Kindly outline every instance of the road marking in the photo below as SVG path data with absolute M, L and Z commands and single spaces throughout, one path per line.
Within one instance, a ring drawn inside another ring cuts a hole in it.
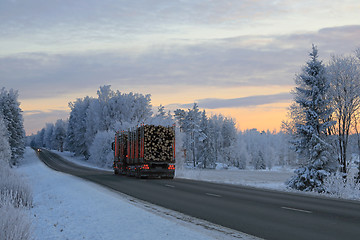
M 174 185 L 170 185 L 167 184 L 164 186 L 174 188 L 176 187 Z
M 210 193 L 206 193 L 206 195 L 210 196 L 217 197 L 221 198 L 223 196 L 219 195 Z
M 283 209 L 294 211 L 296 211 L 310 214 L 313 212 L 311 211 L 305 210 L 293 208 L 285 207 L 280 207 Z

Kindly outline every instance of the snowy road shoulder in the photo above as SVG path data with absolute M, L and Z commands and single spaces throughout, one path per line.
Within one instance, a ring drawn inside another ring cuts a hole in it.
M 87 181 L 65 174 L 51 170 L 40 161 L 32 149 L 26 148 L 25 161 L 17 170 L 33 188 L 34 206 L 31 210 L 34 236 L 38 239 L 44 240 L 49 239 L 114 239 L 114 237 L 121 237 L 121 239 L 194 239 L 255 239 L 257 238 L 196 219 L 131 198 L 122 195 Z

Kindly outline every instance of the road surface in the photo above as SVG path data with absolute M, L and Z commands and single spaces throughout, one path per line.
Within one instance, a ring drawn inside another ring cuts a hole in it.
M 221 184 L 181 179 L 168 180 L 152 179 L 139 179 L 115 175 L 110 172 L 98 170 L 77 165 L 69 162 L 52 152 L 43 149 L 37 156 L 50 168 L 80 177 L 134 197 L 151 203 L 242 232 L 265 239 L 283 239 L 287 240 L 304 239 L 328 240 L 333 239 L 360 239 L 360 203 L 353 201 L 348 201 L 307 196 L 297 194 Z

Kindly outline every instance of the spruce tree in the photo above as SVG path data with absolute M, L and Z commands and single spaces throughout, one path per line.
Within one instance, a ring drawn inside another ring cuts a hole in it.
M 0 113 L 0 166 L 5 163 L 8 165 L 11 158 L 11 151 L 9 143 L 9 138 L 7 129 L 5 125 L 3 117 L 1 111 Z
M 314 190 L 319 192 L 323 191 L 323 179 L 336 169 L 336 159 L 334 159 L 333 148 L 327 141 L 327 137 L 328 129 L 335 124 L 330 118 L 333 111 L 330 104 L 331 100 L 328 93 L 330 86 L 325 74 L 325 68 L 321 61 L 318 60 L 318 53 L 317 48 L 313 45 L 310 55 L 310 59 L 299 75 L 295 79 L 297 86 L 293 92 L 295 102 L 291 109 L 291 115 L 295 124 L 294 145 L 301 158 L 305 158 L 305 165 L 295 171 L 296 175 L 287 184 L 292 188 L 308 191 Z
M 23 118 L 21 113 L 20 104 L 17 99 L 18 99 L 18 92 L 11 89 L 8 91 L 2 88 L 0 92 L 0 110 L 3 116 L 5 125 L 7 129 L 9 136 L 9 142 L 11 150 L 11 164 L 16 165 L 18 159 L 22 158 L 25 150 L 25 132 L 23 124 Z

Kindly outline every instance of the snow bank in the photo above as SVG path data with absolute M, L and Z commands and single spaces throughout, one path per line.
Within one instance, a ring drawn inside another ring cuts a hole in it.
M 31 240 L 31 224 L 29 216 L 29 209 L 32 205 L 32 193 L 30 187 L 14 170 L 9 167 L 8 163 L 0 159 L 0 240 L 14 240 L 18 239 L 25 240 Z
M 157 239 L 197 239 L 201 240 L 216 239 L 257 239 L 253 237 L 180 214 L 127 197 L 87 181 L 65 174 L 51 170 L 38 160 L 33 150 L 27 148 L 25 156 L 26 162 L 17 171 L 22 174 L 28 183 L 33 186 L 34 206 L 31 210 L 34 234 L 37 239 L 45 240 L 68 239 Z

